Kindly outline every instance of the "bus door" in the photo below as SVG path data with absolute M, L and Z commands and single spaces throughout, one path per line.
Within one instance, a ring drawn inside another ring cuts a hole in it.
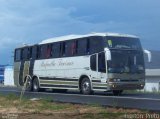
M 106 66 L 105 57 L 105 53 L 103 52 L 101 52 L 97 54 L 98 56 L 98 66 L 97 64 L 98 68 L 98 79 L 99 77 L 102 83 L 106 83 L 107 76 L 106 71 Z
M 98 78 L 97 65 L 97 61 L 98 59 L 97 54 L 93 54 L 95 55 L 91 55 L 90 58 L 90 62 L 91 74 L 90 72 L 91 76 L 92 82 L 97 82 L 101 80 Z
M 101 82 L 105 83 L 107 78 L 106 77 L 106 68 L 105 57 L 105 53 L 103 52 L 99 53 L 98 53 L 91 56 L 90 59 L 91 74 L 92 82 Z

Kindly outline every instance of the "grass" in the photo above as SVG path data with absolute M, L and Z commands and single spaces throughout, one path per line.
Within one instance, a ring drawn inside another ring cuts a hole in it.
M 58 103 L 60 104 L 56 103 L 46 100 L 40 100 L 39 104 L 40 103 L 41 104 L 37 107 L 41 110 L 60 110 L 64 109 L 69 108 L 69 105 L 65 104 Z M 52 104 L 51 105 L 51 103 L 52 103 Z
M 5 95 L 1 95 L 0 93 L 0 113 L 2 113 L 2 110 L 5 110 L 11 113 L 13 111 L 17 110 L 18 113 L 25 113 L 23 112 L 29 113 L 30 116 L 37 114 L 37 115 L 41 114 L 49 116 L 52 116 L 56 114 L 59 114 L 59 117 L 72 119 L 73 118 L 93 119 L 122 119 L 124 118 L 124 114 L 129 113 L 151 113 L 147 111 L 136 110 L 117 108 L 113 108 L 103 107 L 98 104 L 81 105 L 79 104 L 60 103 L 53 102 L 51 99 L 46 97 L 45 99 L 35 100 L 33 101 L 26 98 L 22 98 L 21 102 L 19 96 L 17 96 L 13 94 Z M 10 110 L 11 109 L 13 110 Z M 9 110 L 11 111 L 8 111 Z
M 0 105 L 2 109 L 2 107 L 6 108 L 13 107 L 24 109 L 33 109 L 41 111 L 46 110 L 59 110 L 64 109 L 69 107 L 69 105 L 65 104 L 60 104 L 52 102 L 50 99 L 45 99 L 36 101 L 32 101 L 26 98 L 22 98 L 21 102 L 20 100 L 21 99 L 17 96 L 13 94 L 8 94 L 10 95 L 0 95 Z

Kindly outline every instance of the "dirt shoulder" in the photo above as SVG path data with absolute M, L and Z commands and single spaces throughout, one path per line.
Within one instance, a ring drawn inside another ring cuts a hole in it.
M 157 113 L 145 111 L 133 109 L 112 108 L 107 107 L 103 107 L 99 105 L 82 105 L 78 104 L 60 103 L 53 102 L 49 99 L 31 99 L 33 100 L 28 99 L 24 99 L 20 100 L 19 97 L 18 97 L 14 95 L 10 95 L 4 96 L 5 95 L 0 95 L 0 118 L 5 119 L 83 119 L 116 119 L 133 118 L 136 116 L 142 116 L 146 117 L 146 114 L 152 115 L 155 114 L 160 117 L 160 115 Z

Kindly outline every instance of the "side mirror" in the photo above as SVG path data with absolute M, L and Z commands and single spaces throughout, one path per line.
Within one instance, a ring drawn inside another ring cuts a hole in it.
M 151 62 L 152 58 L 151 53 L 149 50 L 144 49 L 143 52 L 147 55 L 148 59 L 148 62 Z
M 106 59 L 107 61 L 111 60 L 111 53 L 109 49 L 108 48 L 104 48 L 106 55 Z

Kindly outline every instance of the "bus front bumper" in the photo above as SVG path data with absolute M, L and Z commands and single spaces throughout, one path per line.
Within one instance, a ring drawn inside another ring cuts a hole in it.
M 127 83 L 115 82 L 110 82 L 109 85 L 109 89 L 112 90 L 130 90 L 143 89 L 145 85 L 145 82 L 132 83 L 130 82 L 131 83 L 125 82 Z

